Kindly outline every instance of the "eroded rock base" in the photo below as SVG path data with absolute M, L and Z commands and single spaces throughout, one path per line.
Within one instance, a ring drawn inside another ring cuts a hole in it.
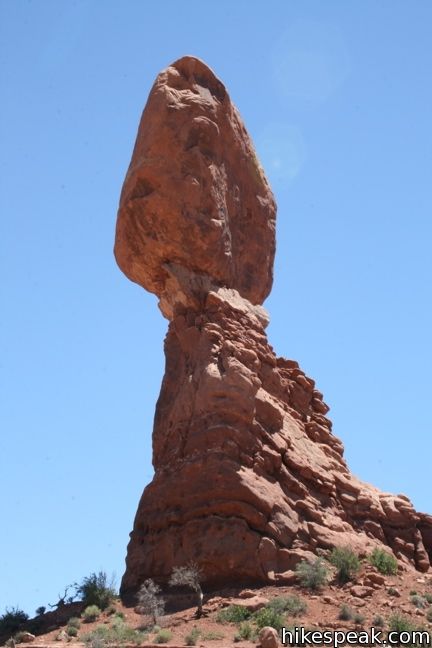
M 207 586 L 243 582 L 288 582 L 291 570 L 301 558 L 313 557 L 317 549 L 349 544 L 362 555 L 381 544 L 390 547 L 398 558 L 423 571 L 429 570 L 432 553 L 432 517 L 417 513 L 406 496 L 392 496 L 360 481 L 351 474 L 344 460 L 342 443 L 333 435 L 322 395 L 294 361 L 276 357 L 265 335 L 266 315 L 262 307 L 254 306 L 234 290 L 216 289 L 206 293 L 200 310 L 187 309 L 170 322 L 165 344 L 166 370 L 156 410 L 153 440 L 154 480 L 146 487 L 140 502 L 127 552 L 127 568 L 121 586 L 122 596 L 129 597 L 147 577 L 165 582 L 174 567 L 195 560 L 204 571 Z

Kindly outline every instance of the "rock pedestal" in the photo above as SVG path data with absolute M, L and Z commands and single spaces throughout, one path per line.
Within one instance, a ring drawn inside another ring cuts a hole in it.
M 388 495 L 352 476 L 344 460 L 342 443 L 332 433 L 323 396 L 294 361 L 277 358 L 264 333 L 269 318 L 261 305 L 271 288 L 274 252 L 275 202 L 241 119 L 224 87 L 204 63 L 192 57 L 184 57 L 162 72 L 155 82 L 142 118 L 135 148 L 122 193 L 117 224 L 115 252 L 119 265 L 128 277 L 159 296 L 161 311 L 170 321 L 165 344 L 166 368 L 155 416 L 153 439 L 154 478 L 142 494 L 131 535 L 121 591 L 124 598 L 132 596 L 147 577 L 166 582 L 173 568 L 193 560 L 202 568 L 207 586 L 264 582 L 292 582 L 292 569 L 301 558 L 313 558 L 316 550 L 349 544 L 362 555 L 384 544 L 400 559 L 422 571 L 429 570 L 432 553 L 432 517 L 416 512 L 407 497 Z

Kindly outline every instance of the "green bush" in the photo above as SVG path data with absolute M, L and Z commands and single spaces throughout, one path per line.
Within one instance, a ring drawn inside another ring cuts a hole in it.
M 430 593 L 426 593 L 425 592 L 424 597 L 429 604 L 432 604 L 432 594 Z
M 353 622 L 357 625 L 362 625 L 365 620 L 365 616 L 358 612 L 356 612 L 353 617 Z
M 285 597 L 277 597 L 271 600 L 267 605 L 267 607 L 272 609 L 281 614 L 284 612 L 290 616 L 296 617 L 306 612 L 307 606 L 305 602 L 299 597 L 295 595 Z
M 158 644 L 168 643 L 171 639 L 172 638 L 172 634 L 170 630 L 166 629 L 161 629 L 154 638 L 154 642 Z
M 426 599 L 422 596 L 417 594 L 410 596 L 410 600 L 413 605 L 418 609 L 422 609 L 426 608 L 428 604 Z
M 353 617 L 353 612 L 350 607 L 345 604 L 343 604 L 340 609 L 338 617 L 340 620 L 344 620 L 347 621 L 352 619 Z
M 396 614 L 391 615 L 388 622 L 389 626 L 389 631 L 397 633 L 411 633 L 419 631 L 424 631 L 424 628 L 421 628 L 412 623 L 411 620 L 403 616 L 399 613 L 394 613 Z M 427 645 L 425 644 L 413 644 L 415 643 L 408 644 L 404 642 L 404 645 L 401 641 L 397 643 L 395 641 L 394 645 L 403 645 L 408 646 L 412 647 L 420 645 Z
M 297 564 L 296 569 L 297 576 L 300 583 L 303 587 L 315 590 L 322 588 L 326 583 L 328 579 L 328 570 L 322 558 L 317 558 L 314 562 L 310 562 L 303 560 Z
M 239 624 L 238 630 L 234 637 L 234 642 L 239 642 L 244 640 L 256 641 L 258 634 L 257 630 L 249 621 L 245 621 Z
M 415 629 L 415 627 L 410 620 L 406 617 L 397 612 L 390 616 L 388 622 L 389 630 L 392 632 L 413 632 Z
M 79 618 L 77 617 L 71 617 L 68 622 L 68 626 L 74 627 L 78 629 L 81 627 L 81 622 Z
M 12 635 L 17 631 L 25 624 L 29 617 L 26 613 L 18 608 L 13 608 L 11 609 L 6 609 L 5 613 L 0 616 L 0 635 Z
M 250 618 L 251 614 L 245 607 L 238 605 L 232 605 L 219 611 L 216 618 L 217 622 L 222 623 L 239 623 L 246 620 Z
M 86 606 L 95 605 L 97 606 L 102 610 L 106 609 L 116 595 L 113 579 L 109 582 L 106 572 L 100 571 L 101 572 L 89 574 L 91 575 L 84 578 L 81 584 L 76 589 L 77 594 Z
M 147 637 L 147 635 L 131 627 L 124 623 L 121 622 L 111 626 L 103 625 L 99 625 L 94 630 L 83 637 L 83 640 L 89 648 L 103 648 L 109 645 L 115 645 L 128 644 L 132 643 L 137 644 L 142 643 Z
M 92 622 L 94 621 L 100 616 L 101 612 L 100 608 L 96 605 L 88 605 L 84 610 L 82 614 L 82 618 L 83 618 L 85 622 Z
M 393 587 L 389 587 L 387 590 L 387 593 L 391 596 L 395 597 L 399 597 L 400 595 L 397 589 Z
M 331 552 L 329 560 L 337 568 L 337 580 L 342 584 L 347 582 L 353 580 L 360 568 L 360 561 L 357 555 L 348 547 L 335 547 Z
M 185 636 L 185 645 L 188 646 L 195 646 L 197 642 L 200 635 L 200 631 L 198 628 L 194 627 L 189 633 L 189 634 Z
M 369 558 L 370 563 L 381 573 L 385 575 L 393 575 L 397 574 L 398 568 L 398 563 L 396 558 L 391 554 L 383 550 L 384 549 L 375 548 Z
M 78 636 L 78 628 L 74 626 L 70 625 L 68 625 L 66 629 L 66 632 L 69 637 L 74 637 Z
M 284 624 L 284 617 L 278 612 L 268 607 L 266 607 L 259 610 L 253 614 L 253 620 L 256 625 L 260 629 L 266 626 L 272 627 L 279 632 L 281 628 Z

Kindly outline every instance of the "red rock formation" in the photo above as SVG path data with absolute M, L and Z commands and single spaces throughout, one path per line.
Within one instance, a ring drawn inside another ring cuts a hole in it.
M 122 189 L 115 250 L 117 262 L 128 277 L 160 297 L 162 311 L 170 320 L 179 305 L 197 307 L 188 283 L 207 282 L 234 288 L 254 304 L 262 303 L 271 290 L 275 242 L 275 202 L 246 130 L 223 85 L 201 61 L 186 56 L 169 67 L 159 75 L 153 87 L 143 114 L 130 166 Z
M 432 517 L 415 512 L 407 497 L 385 494 L 353 477 L 344 461 L 342 443 L 333 435 L 322 395 L 294 361 L 276 357 L 266 338 L 267 315 L 261 304 L 271 288 L 274 251 L 275 202 L 243 124 L 222 83 L 200 60 L 186 56 L 159 74 L 143 114 L 133 155 L 121 196 L 115 247 L 116 260 L 128 277 L 159 296 L 161 310 L 170 322 L 165 344 L 166 370 L 156 410 L 153 438 L 154 477 L 141 498 L 127 554 L 127 566 L 120 591 L 127 598 L 148 576 L 165 581 L 174 566 L 194 560 L 202 567 L 209 585 L 245 582 L 290 582 L 292 566 L 318 549 L 349 544 L 363 554 L 375 546 L 388 545 L 400 559 L 426 572 L 432 558 Z

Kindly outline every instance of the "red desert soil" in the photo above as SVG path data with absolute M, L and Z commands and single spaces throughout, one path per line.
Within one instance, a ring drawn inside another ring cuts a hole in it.
M 398 612 L 409 618 L 412 623 L 425 629 L 432 630 L 432 623 L 427 622 L 425 609 L 417 609 L 410 599 L 412 591 L 422 595 L 432 592 L 432 576 L 420 574 L 412 569 L 400 567 L 397 576 L 383 576 L 369 565 L 363 565 L 362 569 L 355 581 L 342 586 L 330 583 L 317 593 L 297 586 L 269 586 L 245 590 L 234 589 L 218 591 L 206 596 L 204 607 L 205 616 L 200 619 L 194 618 L 195 609 L 191 608 L 165 616 L 160 621 L 160 626 L 169 629 L 173 634 L 167 645 L 173 648 L 185 646 L 185 638 L 194 627 L 201 631 L 196 646 L 222 648 L 235 645 L 247 648 L 259 645 L 259 641 L 233 641 L 238 627 L 234 624 L 222 624 L 215 619 L 222 608 L 232 604 L 249 605 L 252 596 L 269 599 L 280 596 L 297 595 L 307 604 L 307 611 L 297 618 L 287 617 L 286 626 L 302 626 L 309 629 L 336 630 L 367 630 L 374 626 L 374 618 L 378 615 L 383 617 L 386 623 L 392 613 Z M 44 648 L 69 643 L 81 647 L 83 636 L 102 624 L 110 624 L 113 616 L 103 613 L 98 620 L 92 623 L 82 623 L 78 637 L 58 640 L 59 633 L 67 624 L 45 634 L 37 636 L 32 643 L 32 648 Z M 123 613 L 127 624 L 135 628 L 142 626 L 147 620 L 130 607 L 126 607 L 117 599 L 115 605 L 116 610 Z M 361 625 L 357 625 L 352 621 L 342 621 L 337 618 L 342 604 L 348 605 L 353 611 L 361 614 L 365 618 Z M 363 597 L 362 588 L 367 590 L 363 583 L 370 581 L 370 574 L 380 582 L 369 595 Z M 156 634 L 150 633 L 147 640 L 141 644 L 141 648 L 160 645 L 153 642 Z M 76 616 L 76 604 L 72 604 L 70 616 Z M 358 596 L 351 592 L 352 588 L 359 588 Z M 219 639 L 210 639 L 211 633 L 219 635 Z M 393 594 L 388 592 L 389 588 L 396 590 Z

